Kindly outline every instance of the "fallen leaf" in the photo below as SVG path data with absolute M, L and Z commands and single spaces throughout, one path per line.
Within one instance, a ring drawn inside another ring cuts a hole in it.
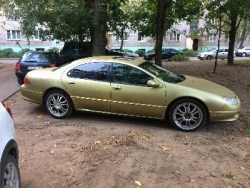
M 41 114 L 37 116 L 37 118 L 41 118 L 45 115 L 43 114 Z
M 137 186 L 141 186 L 142 185 L 140 181 L 135 181 L 135 183 Z
M 217 178 L 218 178 L 218 175 L 214 172 L 212 172 L 210 173 L 212 177 Z
M 173 149 L 171 147 L 163 146 L 162 145 L 162 150 L 167 151 L 171 151 Z
M 95 144 L 100 144 L 102 142 L 100 141 L 95 141 Z

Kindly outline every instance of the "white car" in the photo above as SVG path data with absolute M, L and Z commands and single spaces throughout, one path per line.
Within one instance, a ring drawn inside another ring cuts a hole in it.
M 217 49 L 212 49 L 206 52 L 202 52 L 198 54 L 197 58 L 203 60 L 210 60 L 215 59 L 216 55 Z M 227 59 L 228 55 L 228 48 L 220 48 L 218 54 L 218 59 Z
M 20 188 L 21 184 L 20 183 L 20 174 L 18 164 L 18 159 L 19 155 L 18 148 L 16 140 L 15 131 L 15 129 L 10 109 L 7 105 L 1 102 L 0 103 L 0 188 Z
M 240 49 L 237 49 L 236 52 L 236 56 L 239 57 L 239 56 L 242 57 L 250 56 L 250 46 L 247 46 Z

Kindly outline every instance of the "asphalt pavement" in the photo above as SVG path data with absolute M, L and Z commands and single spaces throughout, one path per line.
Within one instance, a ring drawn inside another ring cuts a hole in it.
M 15 63 L 19 60 L 15 58 L 8 59 L 0 58 L 0 63 L 7 63 L 13 65 L 13 67 L 11 66 L 10 68 L 4 69 L 0 69 L 0 101 L 4 101 L 9 97 L 15 93 L 20 90 L 20 86 L 17 82 L 16 77 L 14 71 L 14 69 Z

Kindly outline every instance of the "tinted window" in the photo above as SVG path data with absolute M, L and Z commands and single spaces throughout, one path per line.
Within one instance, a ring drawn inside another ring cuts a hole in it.
M 113 63 L 113 80 L 115 83 L 131 85 L 147 86 L 147 82 L 153 78 L 144 72 L 138 69 L 128 65 L 117 63 Z
M 22 57 L 21 61 L 32 62 L 41 62 L 50 61 L 48 60 L 52 59 L 51 53 L 47 52 L 42 52 L 44 53 L 40 52 L 41 53 L 37 52 L 29 52 L 25 53 Z
M 87 79 L 101 81 L 108 81 L 107 75 L 109 64 L 110 63 L 95 62 L 93 63 L 89 63 L 80 65 L 74 68 L 67 73 L 68 76 L 70 77 L 83 79 Z

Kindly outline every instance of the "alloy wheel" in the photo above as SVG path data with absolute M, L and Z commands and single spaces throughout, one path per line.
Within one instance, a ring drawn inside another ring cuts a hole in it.
M 19 183 L 20 183 L 18 170 L 15 164 L 11 162 L 9 162 L 6 166 L 4 173 L 4 188 L 19 188 Z

